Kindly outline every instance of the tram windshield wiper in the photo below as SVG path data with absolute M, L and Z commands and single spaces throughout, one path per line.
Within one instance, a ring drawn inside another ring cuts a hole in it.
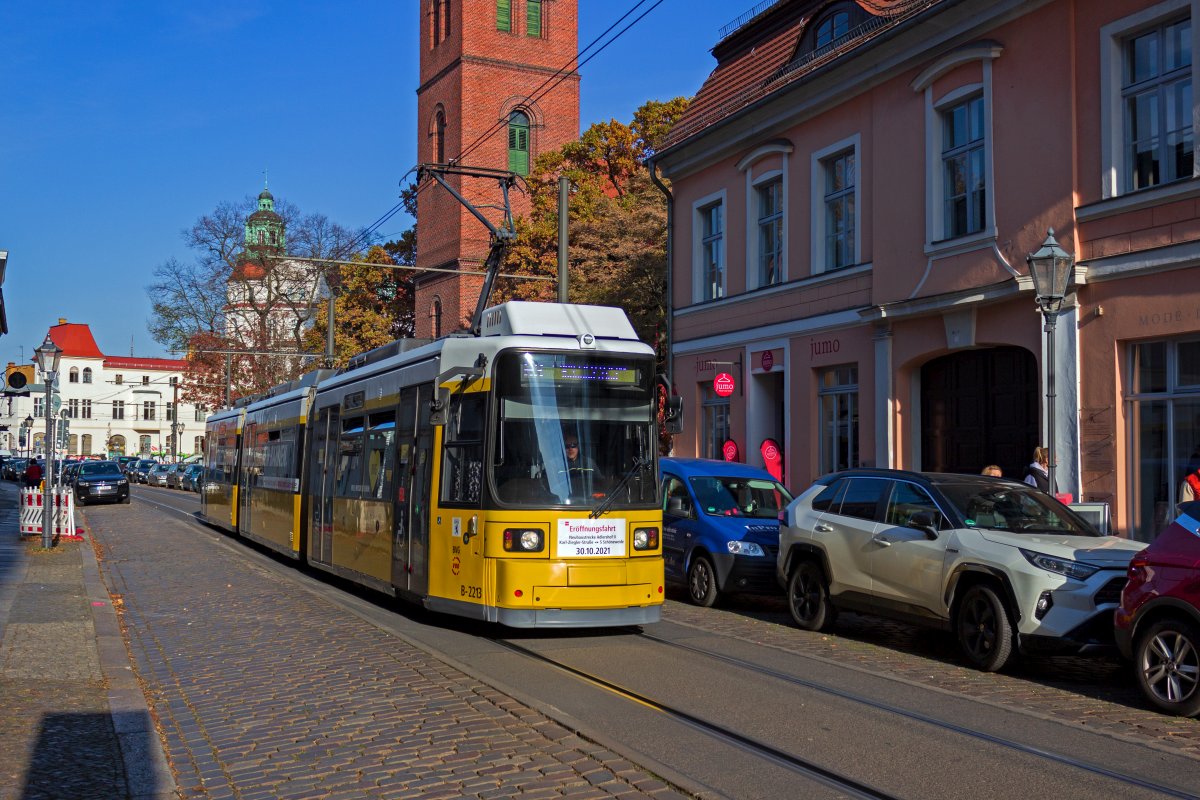
M 589 513 L 589 518 L 594 519 L 598 518 L 605 513 L 615 500 L 618 494 L 636 474 L 652 465 L 652 459 L 648 458 L 635 457 L 633 466 L 628 470 L 617 484 L 610 490 L 605 498 Z

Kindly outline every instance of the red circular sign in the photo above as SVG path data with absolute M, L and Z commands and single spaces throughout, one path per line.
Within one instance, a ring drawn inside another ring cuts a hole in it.
M 726 439 L 722 446 L 722 452 L 725 461 L 733 462 L 738 460 L 739 452 L 738 444 L 731 439 Z
M 770 371 L 773 367 L 773 356 L 770 350 L 763 351 L 761 358 L 761 366 L 764 371 Z
M 729 396 L 733 393 L 735 386 L 734 378 L 728 373 L 719 373 L 714 379 L 713 384 L 714 390 L 718 396 L 725 397 Z

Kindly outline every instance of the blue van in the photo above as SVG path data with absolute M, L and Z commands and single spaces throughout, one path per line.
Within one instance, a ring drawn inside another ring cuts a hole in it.
M 660 458 L 660 483 L 664 514 L 663 549 L 667 581 L 685 584 L 690 601 L 700 606 L 711 607 L 723 593 L 773 594 L 781 592 L 774 573 L 779 539 L 779 515 L 793 499 L 789 492 L 765 470 L 740 463 L 706 459 Z

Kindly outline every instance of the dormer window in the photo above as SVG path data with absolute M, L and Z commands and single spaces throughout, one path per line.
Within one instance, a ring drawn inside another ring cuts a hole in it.
M 849 13 L 845 11 L 837 11 L 826 16 L 818 23 L 816 33 L 816 48 L 826 47 L 839 38 L 846 35 L 849 31 L 850 17 Z

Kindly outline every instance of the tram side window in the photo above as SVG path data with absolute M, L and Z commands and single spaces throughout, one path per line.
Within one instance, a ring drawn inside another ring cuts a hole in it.
M 483 432 L 486 415 L 486 394 L 480 393 L 452 395 L 444 435 L 444 458 L 442 472 L 442 501 L 446 503 L 477 505 L 481 502 L 483 454 Z
M 355 418 L 343 421 L 343 429 L 339 443 L 339 452 L 336 476 L 336 496 L 356 498 L 362 496 L 363 418 Z
M 367 437 L 365 462 L 366 472 L 365 488 L 369 499 L 382 500 L 390 498 L 394 468 L 394 458 L 395 414 L 391 412 L 384 414 L 372 414 L 369 419 L 370 427 Z
M 296 467 L 296 450 L 297 428 L 285 428 L 285 429 L 270 431 L 264 446 L 264 452 L 262 468 L 262 474 L 267 477 L 280 478 L 297 478 Z

